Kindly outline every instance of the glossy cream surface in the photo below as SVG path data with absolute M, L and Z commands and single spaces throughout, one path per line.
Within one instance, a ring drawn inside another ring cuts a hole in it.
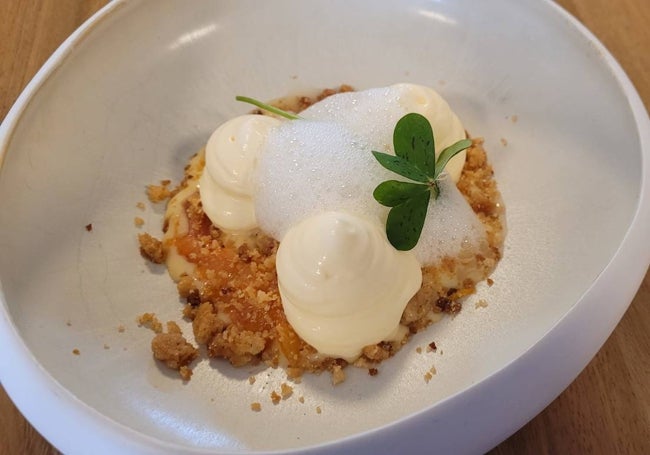
M 243 115 L 232 119 L 219 126 L 209 139 L 206 146 L 205 168 L 199 182 L 201 198 L 204 211 L 213 223 L 224 230 L 233 231 L 243 231 L 252 229 L 257 226 L 253 201 L 254 188 L 253 175 L 261 151 L 268 135 L 269 130 L 281 122 L 273 117 L 254 115 Z
M 401 252 L 394 249 L 388 242 L 381 226 L 365 218 L 343 212 L 324 212 L 303 221 L 289 230 L 279 247 L 276 260 L 279 287 L 285 315 L 297 334 L 322 354 L 352 361 L 360 355 L 363 347 L 392 338 L 399 329 L 399 322 L 405 305 L 421 286 L 422 276 L 419 262 L 411 252 Z

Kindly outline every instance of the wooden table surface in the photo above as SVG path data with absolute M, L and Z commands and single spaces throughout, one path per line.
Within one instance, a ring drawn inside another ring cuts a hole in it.
M 627 313 L 602 349 L 570 387 L 533 420 L 490 453 L 501 455 L 510 454 L 650 453 L 650 273 L 648 273 Z M 23 88 L 58 45 L 86 19 L 105 4 L 107 0 L 0 0 L 0 119 L 4 117 Z M 557 0 L 560 4 L 581 21 L 600 39 L 619 61 L 637 88 L 646 106 L 650 109 L 650 0 Z M 0 454 L 53 454 L 58 452 L 27 423 L 0 386 Z

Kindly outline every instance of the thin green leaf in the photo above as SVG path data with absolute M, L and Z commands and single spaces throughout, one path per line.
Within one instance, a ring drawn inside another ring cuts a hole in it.
M 422 171 L 409 162 L 405 158 L 384 153 L 372 151 L 372 153 L 382 166 L 389 170 L 409 179 L 423 183 L 429 182 L 430 178 Z
M 429 186 L 424 184 L 405 182 L 393 180 L 386 181 L 377 186 L 373 193 L 374 198 L 381 204 L 388 207 L 394 207 L 403 203 L 422 192 L 429 191 Z
M 394 130 L 393 139 L 393 143 L 396 155 L 405 159 L 428 176 L 433 177 L 436 165 L 435 158 L 435 143 L 432 128 L 428 120 L 422 115 L 415 113 L 409 113 L 402 117 L 397 123 Z
M 302 119 L 298 116 L 262 102 L 252 98 L 243 96 L 236 96 L 236 100 L 239 101 L 251 104 L 259 108 L 291 120 Z
M 457 142 L 444 149 L 440 154 L 437 160 L 435 173 L 433 178 L 436 179 L 443 170 L 451 158 L 453 158 L 455 155 L 468 148 L 472 145 L 472 141 L 468 139 L 464 139 Z
M 431 192 L 427 191 L 415 195 L 404 203 L 394 207 L 390 210 L 386 224 L 386 231 L 388 239 L 393 246 L 398 250 L 404 251 L 411 250 L 417 243 L 420 237 L 426 216 Z

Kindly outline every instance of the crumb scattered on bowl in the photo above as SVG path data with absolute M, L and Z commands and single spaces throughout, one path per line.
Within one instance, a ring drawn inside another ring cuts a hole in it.
M 250 406 L 252 411 L 256 412 L 260 412 L 262 409 L 261 404 L 258 402 L 252 402 Z
M 289 398 L 293 393 L 293 387 L 292 387 L 286 383 L 282 383 L 281 386 L 281 395 L 283 400 L 285 400 Z
M 486 308 L 488 305 L 487 301 L 484 299 L 479 299 L 475 304 L 475 308 Z
M 430 383 L 429 382 L 437 372 L 436 368 L 433 366 L 432 366 L 429 371 L 426 372 L 424 376 L 424 379 L 426 383 Z
M 86 231 L 90 232 L 91 230 L 92 232 L 93 227 L 92 223 L 90 223 L 86 225 L 85 226 Z

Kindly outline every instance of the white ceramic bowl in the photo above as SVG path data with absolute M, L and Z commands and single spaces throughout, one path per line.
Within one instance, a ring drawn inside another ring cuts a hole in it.
M 417 450 L 456 453 L 486 451 L 524 424 L 562 391 L 594 355 L 624 313 L 649 264 L 650 200 L 650 131 L 647 113 L 623 71 L 591 34 L 550 1 L 333 1 L 327 2 L 179 1 L 115 1 L 86 23 L 50 59 L 21 96 L 0 128 L 0 277 L 2 288 L 0 380 L 20 409 L 47 438 L 66 453 L 189 453 L 282 450 L 311 447 L 311 452 L 400 453 Z M 346 83 L 362 89 L 401 81 L 431 85 L 445 96 L 473 134 L 484 136 L 506 204 L 509 229 L 504 258 L 494 275 L 495 286 L 480 289 L 457 318 L 448 319 L 419 335 L 373 378 L 354 368 L 345 384 L 332 389 L 328 377 L 306 377 L 295 393 L 306 397 L 303 405 L 295 398 L 272 407 L 268 395 L 284 378 L 281 370 L 234 369 L 222 362 L 201 362 L 187 386 L 155 364 L 149 349 L 150 332 L 136 327 L 135 315 L 152 310 L 164 319 L 179 319 L 181 307 L 173 284 L 162 269 L 149 266 L 138 254 L 133 217 L 143 216 L 147 230 L 158 232 L 162 209 L 139 211 L 135 203 L 145 200 L 143 185 L 165 178 L 179 179 L 186 162 L 219 123 L 250 108 L 234 102 L 235 93 L 265 99 Z M 435 339 L 440 349 L 438 354 L 417 354 L 414 349 Z M 439 373 L 427 385 L 422 376 L 434 364 Z M 479 297 L 489 301 L 487 309 L 473 307 Z M 249 404 L 260 400 L 263 412 L 251 412 Z M 252 387 L 245 379 L 252 373 L 259 379 Z

